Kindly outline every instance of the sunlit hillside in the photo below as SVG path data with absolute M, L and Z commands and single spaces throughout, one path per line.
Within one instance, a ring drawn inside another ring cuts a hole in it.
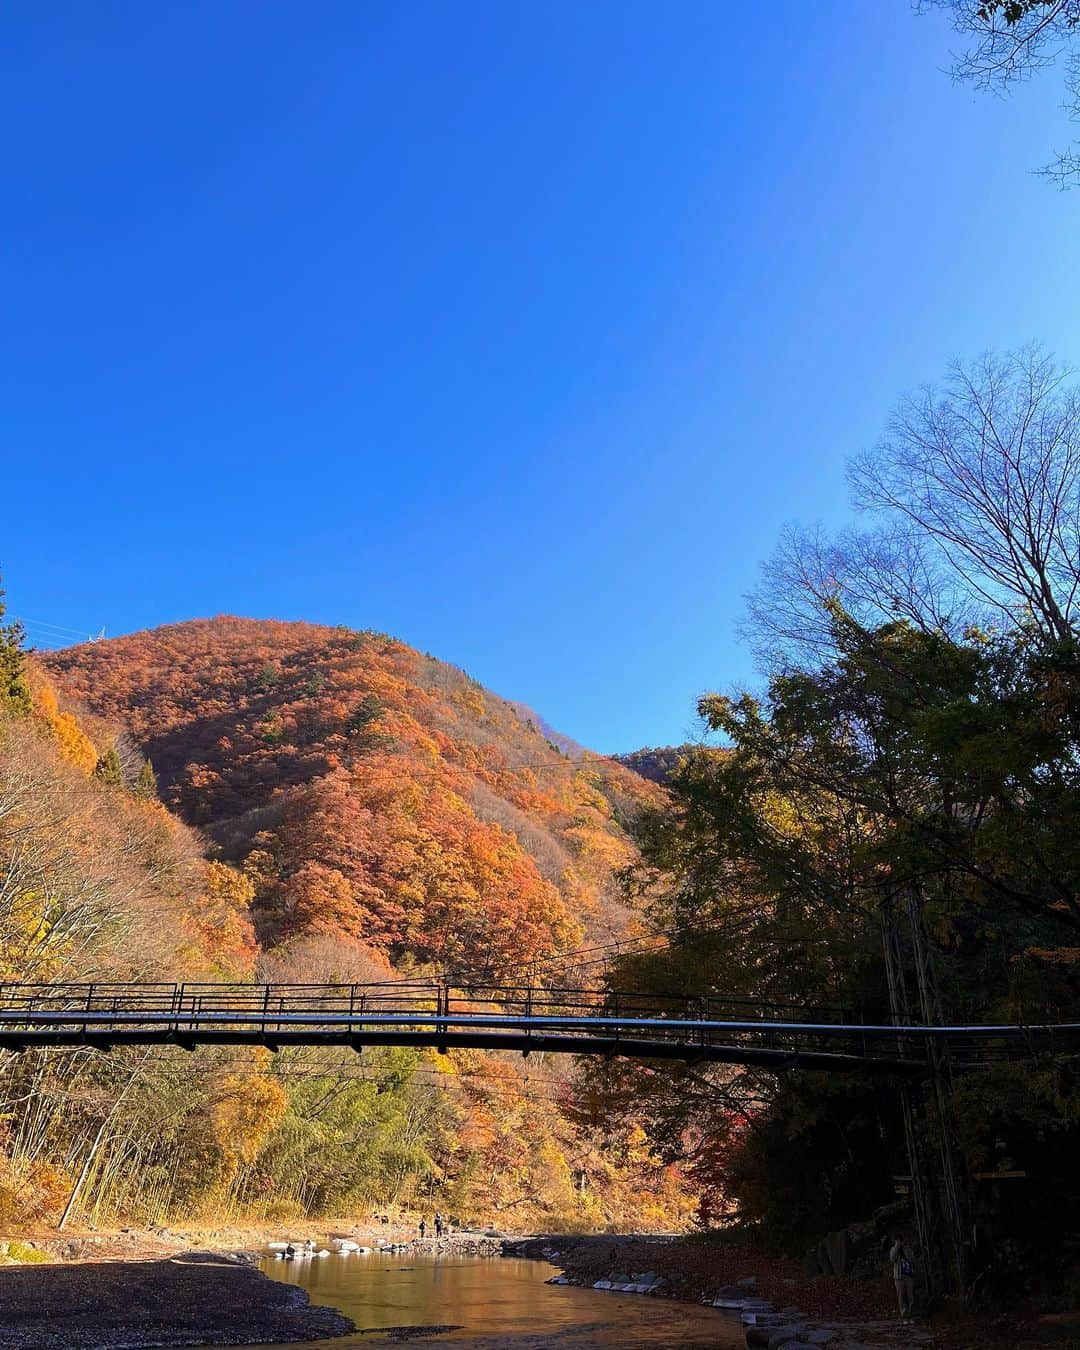
M 46 667 L 20 650 L 18 629 L 0 627 L 0 976 L 29 981 L 390 979 L 401 970 L 561 979 L 565 949 L 626 926 L 627 914 L 614 898 L 613 871 L 633 854 L 622 824 L 655 790 L 616 765 L 570 761 L 522 716 L 458 672 L 381 635 L 228 619 L 184 625 L 53 655 Z M 292 1049 L 279 1053 L 218 1047 L 197 1052 L 42 1050 L 0 1056 L 0 1222 L 55 1221 L 66 1211 L 94 1222 L 284 1219 L 436 1204 L 462 1222 L 635 1227 L 685 1222 L 691 1204 L 678 1169 L 659 1160 L 636 1127 L 580 1126 L 570 1062 L 470 1051 Z
M 241 868 L 256 886 L 254 912 L 261 939 L 270 948 L 324 935 L 348 939 L 393 964 L 430 962 L 453 972 L 505 976 L 587 941 L 603 941 L 624 931 L 628 914 L 616 897 L 613 875 L 634 856 L 624 825 L 658 790 L 622 765 L 585 754 L 572 759 L 526 711 L 490 693 L 461 671 L 379 633 L 225 617 L 195 621 L 69 649 L 48 657 L 48 666 L 68 693 L 93 712 L 124 723 L 156 770 L 163 800 L 216 843 L 223 858 Z

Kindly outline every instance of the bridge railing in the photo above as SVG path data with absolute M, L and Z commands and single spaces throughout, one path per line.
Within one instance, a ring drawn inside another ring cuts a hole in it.
M 61 985 L 0 984 L 0 1046 L 18 1049 L 30 1044 L 112 1044 L 125 1041 L 172 1040 L 186 1046 L 216 1039 L 225 1043 L 288 1044 L 467 1044 L 498 1048 L 599 1052 L 738 1060 L 744 1063 L 834 1065 L 924 1065 L 932 1061 L 932 1043 L 947 1045 L 952 1062 L 960 1067 L 1067 1049 L 1080 1052 L 1080 1026 L 919 1028 L 855 1023 L 840 1009 L 808 1009 L 782 1003 L 753 1003 L 683 995 L 499 985 L 396 982 L 358 984 L 139 984 L 108 982 Z

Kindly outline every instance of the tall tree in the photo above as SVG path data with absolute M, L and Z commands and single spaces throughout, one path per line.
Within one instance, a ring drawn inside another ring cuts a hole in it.
M 687 756 L 670 781 L 670 802 L 643 822 L 642 863 L 631 878 L 668 945 L 618 961 L 611 983 L 786 1003 L 809 1013 L 840 1002 L 869 1020 L 1072 1020 L 1080 1007 L 1080 614 L 1080 441 L 1076 394 L 1062 370 L 1038 351 L 953 369 L 943 386 L 902 403 L 882 444 L 852 467 L 856 501 L 872 515 L 870 528 L 836 538 L 792 531 L 768 568 L 750 620 L 770 677 L 761 695 L 703 697 L 700 714 L 726 745 Z M 683 1158 L 703 1184 L 711 1213 L 730 1205 L 789 1245 L 860 1215 L 857 1205 L 887 1195 L 904 1151 L 938 1160 L 942 1205 L 958 1253 L 971 1226 L 962 1174 L 993 1167 L 1026 1170 L 1032 1178 L 1018 1235 L 1047 1238 L 1047 1262 L 1068 1221 L 1048 1198 L 1075 1195 L 1067 1154 L 1077 1144 L 1080 1096 L 1066 1068 L 1031 1061 L 968 1073 L 951 1097 L 939 1072 L 926 1113 L 899 1111 L 897 1098 L 852 1085 L 837 1093 L 811 1073 L 778 1083 L 753 1072 L 697 1068 L 610 1069 L 591 1083 L 595 1112 L 639 1110 L 664 1156 Z
M 118 752 L 115 746 L 109 746 L 99 755 L 94 772 L 95 777 L 104 782 L 114 786 L 121 786 L 124 780 L 122 767 Z
M 743 998 L 813 1020 L 838 1016 L 837 1003 L 859 1020 L 1070 1021 L 1080 1004 L 1080 768 L 1080 668 L 1072 639 L 1054 649 L 1023 631 L 958 640 L 897 621 L 866 629 L 833 602 L 829 616 L 834 656 L 818 666 L 775 674 L 761 698 L 708 696 L 700 704 L 706 724 L 729 744 L 688 757 L 671 781 L 671 805 L 647 820 L 635 880 L 669 946 L 617 961 L 612 984 L 655 991 L 694 990 L 718 1001 Z M 860 1083 L 831 1084 L 808 1072 L 779 1083 L 754 1071 L 642 1067 L 593 1078 L 594 1110 L 642 1113 L 665 1156 L 682 1159 L 701 1180 L 712 1213 L 734 1203 L 742 1218 L 764 1222 L 773 1241 L 795 1246 L 891 1197 L 891 1176 L 905 1160 L 898 1098 Z M 1027 1169 L 1045 1194 L 1073 1194 L 1059 1170 L 1080 1116 L 1080 1098 L 1068 1072 L 1032 1062 L 965 1076 L 956 1104 L 944 1097 L 916 1119 L 914 1144 L 934 1157 L 946 1129 L 961 1140 L 970 1171 L 992 1164 Z M 962 1196 L 951 1151 L 942 1166 L 941 1197 Z M 895 981 L 884 960 L 882 933 L 895 931 L 901 965 Z M 1061 1238 L 1060 1221 L 1041 1211 L 1024 1217 L 1054 1241 Z M 1046 1117 L 1060 1110 L 1054 1149 L 1041 1155 Z M 915 944 L 928 955 L 930 979 L 921 974 Z

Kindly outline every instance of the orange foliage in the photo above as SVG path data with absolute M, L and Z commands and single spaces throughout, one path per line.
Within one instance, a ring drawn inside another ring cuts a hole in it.
M 70 1192 L 72 1177 L 59 1167 L 45 1160 L 11 1159 L 6 1152 L 0 1152 L 0 1225 L 21 1224 L 28 1220 L 37 1221 L 50 1217 L 60 1209 Z
M 280 932 L 345 933 L 397 957 L 405 953 L 454 968 L 464 963 L 502 970 L 571 945 L 581 935 L 556 886 L 545 880 L 513 834 L 497 825 L 480 821 L 453 788 L 453 774 L 445 768 L 421 774 L 395 754 L 375 754 L 359 769 L 338 769 L 292 797 L 276 831 L 257 838 L 264 847 L 260 890 Z
M 247 876 L 220 862 L 210 862 L 207 866 L 203 889 L 186 917 L 186 922 L 195 939 L 195 962 L 205 964 L 209 976 L 226 980 L 250 977 L 257 952 L 257 946 L 250 908 L 255 892 L 253 884 Z
M 571 1072 L 564 1063 L 544 1059 L 534 1069 L 497 1055 L 458 1050 L 449 1056 L 450 1071 L 443 1075 L 444 1089 L 460 1109 L 442 1159 L 442 1183 L 449 1207 L 479 1222 L 539 1228 L 636 1228 L 684 1226 L 692 1219 L 693 1205 L 678 1169 L 655 1158 L 642 1129 L 597 1133 L 573 1124 L 572 1083 L 557 1076 Z
M 32 822 L 38 855 L 14 924 L 0 934 L 0 969 L 42 977 L 171 978 L 318 982 L 388 980 L 421 962 L 451 971 L 521 979 L 522 966 L 591 938 L 624 933 L 629 915 L 616 900 L 611 873 L 635 856 L 623 822 L 658 792 L 617 764 L 568 758 L 525 711 L 484 692 L 463 674 L 384 637 L 306 626 L 220 620 L 186 625 L 53 654 L 47 660 L 69 703 L 35 673 L 37 719 L 7 728 L 0 746 L 0 794 L 6 763 L 19 826 Z M 425 1064 L 439 1069 L 438 1091 L 403 1058 L 398 1082 L 366 1101 L 357 1085 L 356 1117 L 395 1140 L 395 1119 L 409 1125 L 411 1162 L 377 1174 L 381 1194 L 407 1203 L 416 1185 L 450 1213 L 533 1226 L 672 1226 L 686 1215 L 678 1175 L 661 1167 L 639 1140 L 594 1139 L 573 1117 L 567 1064 L 458 1051 Z M 196 1070 L 154 1060 L 123 1105 L 143 1131 L 143 1164 L 93 1174 L 85 1202 L 109 1207 L 168 1203 L 187 1215 L 250 1202 L 283 1175 L 306 1206 L 327 1149 L 355 1148 L 355 1120 L 336 1116 L 337 1089 L 304 1097 L 313 1074 L 335 1083 L 341 1066 L 317 1052 L 298 1062 L 238 1051 L 199 1057 Z M 51 1166 L 5 1160 L 0 1132 L 0 1211 L 55 1214 L 71 1179 Z M 127 1091 L 119 1060 L 101 1056 L 100 1075 L 71 1123 L 76 1140 L 95 1137 L 104 1103 Z M 221 861 L 206 862 L 202 840 L 136 783 L 140 763 L 116 723 L 127 722 L 153 763 L 164 800 L 212 838 Z M 86 905 L 44 922 L 36 901 L 39 873 Z M 94 774 L 100 751 L 119 746 L 125 756 L 120 774 Z M 56 1157 L 81 1156 L 60 1131 Z
M 389 957 L 507 975 L 529 961 L 554 954 L 589 936 L 619 935 L 627 922 L 611 877 L 634 856 L 622 822 L 660 791 L 620 765 L 594 758 L 570 761 L 522 710 L 482 690 L 467 676 L 382 635 L 306 625 L 223 618 L 182 624 L 56 653 L 47 662 L 68 689 L 97 713 L 126 721 L 157 770 L 163 795 L 189 822 L 205 828 L 255 885 L 254 913 L 264 946 L 308 934 L 348 935 Z

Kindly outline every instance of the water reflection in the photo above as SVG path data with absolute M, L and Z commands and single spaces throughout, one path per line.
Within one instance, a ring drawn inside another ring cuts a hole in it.
M 385 1256 L 374 1254 L 289 1262 L 268 1261 L 262 1266 L 269 1276 L 306 1288 L 314 1302 L 337 1307 L 356 1322 L 359 1333 L 322 1343 L 336 1348 L 387 1344 L 389 1328 L 450 1325 L 461 1329 L 411 1340 L 411 1344 L 431 1350 L 577 1350 L 676 1350 L 708 1346 L 715 1350 L 734 1350 L 746 1346 L 740 1327 L 716 1311 L 638 1295 L 625 1295 L 546 1285 L 553 1268 L 543 1262 L 494 1258 Z M 305 1350 L 300 1345 L 277 1350 Z

